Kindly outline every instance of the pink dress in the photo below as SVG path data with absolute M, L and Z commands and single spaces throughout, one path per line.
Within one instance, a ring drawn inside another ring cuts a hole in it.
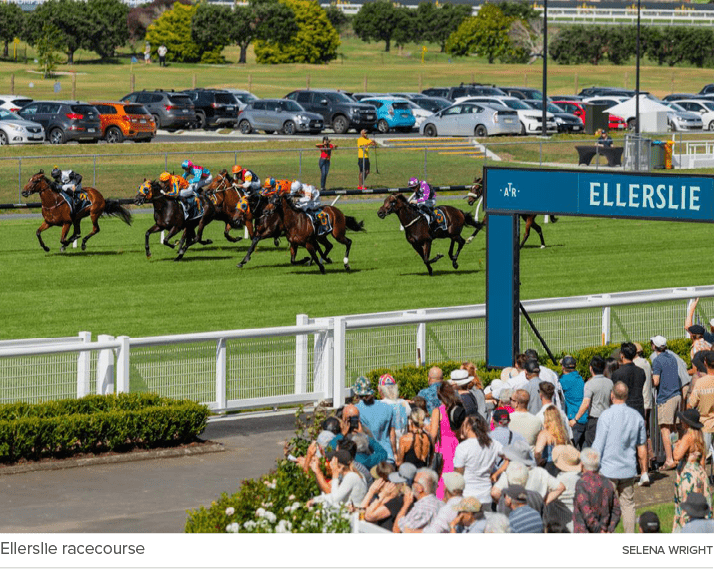
M 456 448 L 459 442 L 455 435 L 451 429 L 447 415 L 445 405 L 442 404 L 439 408 L 440 418 L 440 439 L 438 436 L 436 441 L 435 450 L 443 454 L 444 464 L 442 473 L 453 472 L 454 468 L 453 462 Z M 436 495 L 438 499 L 443 499 L 444 495 L 444 486 L 443 477 L 440 477 Z

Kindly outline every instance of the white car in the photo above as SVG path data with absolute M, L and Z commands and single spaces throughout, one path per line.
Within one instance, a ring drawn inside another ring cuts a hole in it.
M 485 137 L 493 135 L 516 134 L 520 133 L 520 124 L 517 112 L 501 105 L 477 103 L 457 103 L 429 116 L 420 127 L 420 134 L 431 137 L 440 136 L 464 136 Z
M 668 121 L 672 131 L 680 131 L 703 130 L 703 122 L 700 114 L 688 111 L 678 104 L 674 102 L 664 102 L 662 103 L 672 110 L 668 114 Z
M 44 142 L 45 134 L 43 126 L 38 123 L 24 119 L 20 116 L 4 109 L 0 108 L 0 145 L 36 143 L 40 144 Z
M 418 129 L 427 117 L 431 116 L 433 113 L 423 108 L 412 101 L 407 101 L 407 104 L 416 120 L 415 127 Z
M 234 95 L 234 96 L 238 101 L 238 111 L 242 111 L 246 106 L 250 102 L 258 100 L 259 98 L 249 91 L 229 88 L 224 90 Z
M 17 95 L 0 95 L 0 109 L 5 109 L 11 112 L 15 113 L 19 111 L 22 107 L 32 102 L 33 99 Z
M 674 101 L 685 110 L 691 112 L 699 114 L 702 120 L 704 129 L 714 131 L 714 102 L 703 100 L 678 100 Z
M 520 134 L 542 134 L 542 112 L 534 109 L 529 105 L 516 97 L 504 96 L 482 96 L 480 97 L 467 97 L 463 98 L 463 102 L 489 103 L 496 103 L 507 107 L 517 112 L 520 122 L 521 129 Z M 551 113 L 546 113 L 546 132 L 551 134 L 558 133 L 558 127 L 555 121 L 555 116 Z

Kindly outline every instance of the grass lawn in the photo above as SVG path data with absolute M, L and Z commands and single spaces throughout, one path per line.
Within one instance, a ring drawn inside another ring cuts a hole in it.
M 666 503 L 638 508 L 636 508 L 636 520 L 639 520 L 639 516 L 646 511 L 652 511 L 659 517 L 660 523 L 660 529 L 662 533 L 671 533 L 674 516 L 674 505 L 670 503 Z M 623 533 L 623 525 L 621 519 L 615 530 L 616 533 Z M 639 527 L 636 522 L 636 532 L 639 532 Z

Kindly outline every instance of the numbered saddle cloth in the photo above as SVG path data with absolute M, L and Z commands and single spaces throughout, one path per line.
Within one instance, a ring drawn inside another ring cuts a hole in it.
M 202 217 L 204 210 L 201 201 L 194 197 L 186 199 L 186 202 L 181 202 L 182 207 L 184 210 L 184 215 L 186 220 L 191 220 Z
M 87 193 L 83 191 L 75 195 L 74 200 L 70 195 L 63 191 L 60 191 L 60 194 L 69 206 L 72 216 L 79 212 L 86 207 L 90 206 L 91 202 Z
M 436 207 L 433 212 L 434 220 L 434 227 L 446 231 L 447 229 L 447 224 L 446 217 L 444 213 L 440 207 Z
M 332 227 L 329 215 L 325 211 L 321 209 L 317 211 L 310 211 L 309 214 L 311 217 L 313 224 L 315 228 L 316 235 L 321 236 L 327 234 L 332 231 Z

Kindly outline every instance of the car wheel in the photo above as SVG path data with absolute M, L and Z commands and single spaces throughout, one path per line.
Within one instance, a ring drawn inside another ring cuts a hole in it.
M 162 127 L 159 116 L 155 114 L 152 114 L 153 119 L 157 129 Z
M 196 123 L 197 127 L 196 128 L 204 129 L 204 131 L 207 127 L 207 121 L 206 117 L 204 113 L 198 112 L 200 113 L 196 113 Z
M 708 130 L 713 131 L 714 131 L 714 121 L 711 121 L 708 126 Z
M 390 129 L 389 125 L 386 120 L 382 119 L 380 119 L 377 124 L 377 128 L 380 133 L 385 134 L 389 133 Z
M 119 143 L 123 142 L 124 138 L 122 131 L 118 127 L 112 126 L 107 129 L 105 136 L 105 140 L 110 144 Z
M 523 122 L 521 122 L 521 129 L 520 134 L 522 135 L 526 135 L 527 133 L 526 128 Z
M 475 136 L 480 138 L 484 137 L 488 137 L 488 132 L 485 126 L 483 125 L 477 125 L 475 128 L 474 132 Z
M 251 133 L 252 131 L 252 127 L 249 121 L 247 120 L 242 120 L 239 124 L 239 129 L 241 133 L 242 134 L 247 135 Z
M 296 131 L 296 126 L 294 122 L 292 121 L 286 121 L 284 125 L 283 126 L 282 132 L 286 135 L 294 135 Z
M 62 130 L 58 128 L 50 130 L 49 137 L 49 142 L 52 144 L 65 144 L 65 136 Z
M 344 134 L 348 131 L 349 127 L 349 123 L 346 117 L 342 116 L 343 115 L 339 115 L 333 119 L 333 129 L 336 134 Z
M 424 129 L 424 134 L 429 137 L 433 137 L 437 136 L 437 132 L 436 127 L 432 124 L 427 124 Z
M 0 146 L 9 144 L 9 140 L 7 135 L 4 131 L 0 131 Z

